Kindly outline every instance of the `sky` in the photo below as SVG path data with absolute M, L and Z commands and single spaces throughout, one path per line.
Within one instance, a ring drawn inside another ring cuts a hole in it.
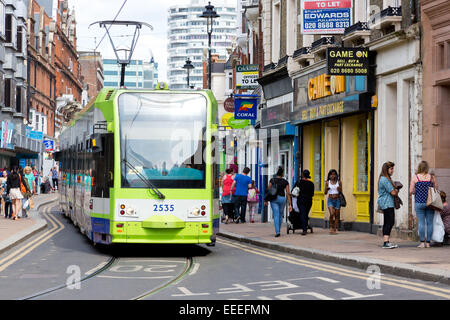
M 141 34 L 136 46 L 132 59 L 150 60 L 150 50 L 152 51 L 156 62 L 159 63 L 159 81 L 165 81 L 167 77 L 167 22 L 168 10 L 170 6 L 188 3 L 190 1 L 184 0 L 127 0 L 117 19 L 118 20 L 128 20 L 144 22 L 153 26 L 153 31 L 146 27 L 141 28 Z M 113 20 L 125 0 L 69 0 L 69 8 L 75 10 L 75 16 L 77 23 L 77 43 L 78 51 L 85 51 L 94 50 L 102 38 L 105 34 L 105 28 L 100 28 L 98 23 L 89 27 L 94 22 L 105 20 Z M 133 38 L 129 36 L 134 33 L 135 26 L 124 27 L 116 27 L 110 29 L 116 47 L 124 46 L 129 47 Z M 101 52 L 103 58 L 116 58 L 111 43 L 106 35 L 97 50 Z

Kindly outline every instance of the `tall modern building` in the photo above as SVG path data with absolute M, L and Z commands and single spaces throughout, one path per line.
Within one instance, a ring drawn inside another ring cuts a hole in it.
M 208 39 L 206 19 L 200 17 L 204 10 L 208 2 L 203 0 L 192 0 L 184 5 L 173 6 L 169 8 L 168 23 L 168 72 L 167 77 L 170 88 L 175 89 L 187 88 L 187 72 L 183 67 L 188 57 L 190 59 L 195 68 L 190 71 L 190 85 L 196 88 L 203 88 L 203 66 L 202 62 L 208 58 Z M 231 49 L 236 38 L 237 18 L 237 0 L 217 0 L 210 2 L 219 16 L 221 17 L 214 19 L 213 31 L 211 41 L 212 54 L 219 54 L 219 59 L 224 60 L 228 57 L 227 49 Z
M 126 67 L 125 76 L 125 87 L 132 89 L 149 89 L 154 88 L 157 83 L 158 77 L 158 63 L 155 62 L 153 57 L 151 57 L 150 61 L 136 60 L 131 60 L 129 65 Z M 104 75 L 104 87 L 118 88 L 120 85 L 121 66 L 118 64 L 116 59 L 103 59 Z

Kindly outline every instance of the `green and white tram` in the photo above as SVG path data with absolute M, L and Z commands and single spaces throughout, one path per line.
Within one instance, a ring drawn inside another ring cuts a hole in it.
M 60 163 L 61 186 L 60 191 L 60 204 L 63 211 L 81 231 L 95 243 L 107 244 L 122 243 L 202 243 L 213 245 L 219 226 L 218 187 L 218 168 L 214 159 L 217 103 L 211 91 L 170 91 L 164 83 L 152 90 L 103 89 L 94 103 L 81 111 L 60 136 L 60 150 L 57 154 L 57 159 Z

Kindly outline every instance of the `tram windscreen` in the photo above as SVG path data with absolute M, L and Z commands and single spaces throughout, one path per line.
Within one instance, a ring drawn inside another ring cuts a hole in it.
M 206 131 L 207 107 L 207 99 L 200 94 L 135 92 L 137 93 L 124 93 L 119 96 L 119 112 L 121 147 L 121 174 L 122 188 L 148 188 L 145 178 L 158 188 L 205 188 L 205 161 L 203 157 L 205 146 L 204 136 Z

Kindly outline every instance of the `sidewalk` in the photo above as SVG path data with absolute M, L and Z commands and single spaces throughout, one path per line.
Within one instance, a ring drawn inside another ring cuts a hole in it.
M 330 235 L 328 229 L 314 228 L 312 235 L 309 230 L 306 236 L 301 236 L 301 230 L 296 230 L 293 235 L 292 230 L 287 234 L 286 223 L 282 225 L 280 237 L 274 238 L 275 232 L 273 223 L 264 223 L 258 222 L 252 223 L 236 224 L 232 223 L 226 224 L 221 223 L 219 231 L 220 236 L 270 249 L 298 255 L 305 257 L 349 266 L 364 269 L 371 265 L 378 265 L 383 273 L 429 281 L 436 281 L 450 285 L 450 246 L 426 248 L 417 248 L 419 243 L 406 240 L 391 238 L 391 242 L 398 244 L 399 248 L 393 249 L 381 249 L 383 239 L 377 235 L 359 232 L 342 231 L 335 235 Z
M 29 218 L 16 220 L 5 219 L 3 215 L 0 215 L 0 254 L 8 250 L 14 246 L 24 241 L 47 227 L 47 221 L 40 217 L 39 210 L 42 206 L 58 200 L 58 194 L 54 193 L 38 195 L 33 197 L 35 205 L 33 209 L 28 212 Z

